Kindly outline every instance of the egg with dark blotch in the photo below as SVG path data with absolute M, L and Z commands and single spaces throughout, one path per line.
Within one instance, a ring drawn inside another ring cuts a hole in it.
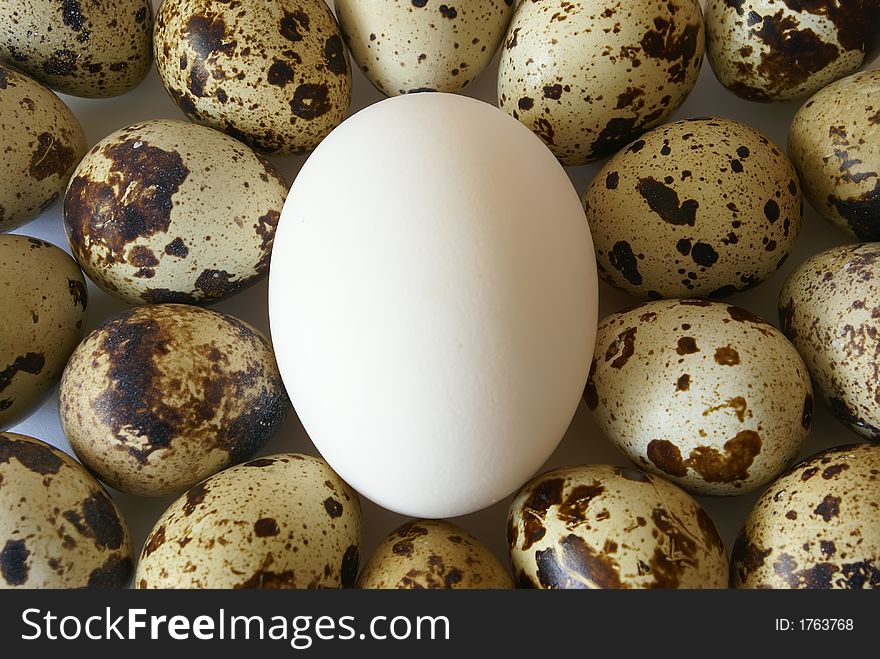
M 781 101 L 808 96 L 832 82 L 857 70 L 862 64 L 876 37 L 873 19 L 880 18 L 873 0 L 828 0 L 807 2 L 801 0 L 708 0 L 706 7 L 706 52 L 713 70 L 721 83 L 742 98 L 762 102 Z
M 136 307 L 110 318 L 88 335 L 73 353 L 63 375 L 60 388 L 60 416 L 63 430 L 78 458 L 103 481 L 121 491 L 144 496 L 157 496 L 178 493 L 227 466 L 249 459 L 269 440 L 288 412 L 289 403 L 279 375 L 270 343 L 260 332 L 237 318 L 195 306 L 170 304 Z
M 800 176 L 806 198 L 820 215 L 859 240 L 880 240 L 880 69 L 853 75 L 838 81 L 821 90 L 801 107 L 791 125 L 788 142 L 789 154 Z
M 0 4 L 0 59 L 25 71 L 39 80 L 63 93 L 90 98 L 117 96 L 134 89 L 146 76 L 152 65 L 152 5 L 150 0 L 20 0 Z
M 219 129 L 259 150 L 279 155 L 288 155 L 310 151 L 345 118 L 350 102 L 352 80 L 348 52 L 335 18 L 323 0 L 276 0 L 237 2 L 221 0 L 165 0 L 157 12 L 154 41 L 157 70 L 167 91 L 181 110 L 193 121 Z
M 609 316 L 599 324 L 593 361 L 584 394 L 585 402 L 608 439 L 639 466 L 668 479 L 694 494 L 736 496 L 767 484 L 788 466 L 801 448 L 810 430 L 814 405 L 809 373 L 794 347 L 776 327 L 746 309 L 701 299 L 651 301 Z
M 119 588 L 127 586 L 133 572 L 132 547 L 128 527 L 113 501 L 95 478 L 67 454 L 37 439 L 13 433 L 0 432 L 0 505 L 4 513 L 0 518 L 0 588 Z
M 499 106 L 537 134 L 564 165 L 579 165 L 611 154 L 648 129 L 660 124 L 682 104 L 696 84 L 704 53 L 703 16 L 698 0 L 680 0 L 675 3 L 658 0 L 625 0 L 616 3 L 552 0 L 545 2 L 519 2 L 502 46 L 497 87 Z
M 219 131 L 182 121 L 153 120 L 124 127 L 99 142 L 77 166 L 64 198 L 64 224 L 74 256 L 91 279 L 105 291 L 132 304 L 173 302 L 184 303 L 212 302 L 231 296 L 262 278 L 267 272 L 276 228 L 288 188 L 277 169 L 253 150 Z
M 3 157 L 0 161 L 0 231 L 8 231 L 28 222 L 49 208 L 61 195 L 74 168 L 86 151 L 85 135 L 76 117 L 58 97 L 38 82 L 10 67 L 0 64 L 0 132 L 4 137 Z
M 70 256 L 50 243 L 26 236 L 0 234 L 0 298 L 2 305 L 3 320 L 0 324 L 0 429 L 11 427 L 38 407 L 59 379 L 70 355 L 80 340 L 87 304 L 87 290 L 83 274 Z
M 795 269 L 784 283 L 779 299 L 779 312 L 783 331 L 797 348 L 808 368 L 818 391 L 838 419 L 861 436 L 880 443 L 880 382 L 877 377 L 880 367 L 880 249 L 880 242 L 835 247 L 814 256 Z
M 542 474 L 523 486 L 512 502 L 508 514 L 508 539 L 511 561 L 519 587 L 547 589 L 623 589 L 726 588 L 728 583 L 727 553 L 715 525 L 699 503 L 678 487 L 661 478 L 637 470 L 604 465 L 586 465 L 559 469 Z
M 795 245 L 802 219 L 802 197 L 794 168 L 782 149 L 756 130 L 739 122 L 718 118 L 698 119 L 670 123 L 652 130 L 608 160 L 588 188 L 583 199 L 601 275 L 605 281 L 641 298 L 680 297 L 723 297 L 759 284 L 782 265 Z
M 513 581 L 508 571 L 489 550 L 470 534 L 454 524 L 444 520 L 413 520 L 396 529 L 380 544 L 365 565 L 357 581 L 357 587 L 364 589 L 501 589 L 513 587 Z
M 880 588 L 880 446 L 862 444 L 837 447 L 817 453 L 798 464 L 771 484 L 753 508 L 732 549 L 731 582 L 735 588 L 810 589 L 843 589 L 852 590 Z
M 171 505 L 156 523 L 142 548 L 134 585 L 140 589 L 298 589 L 351 587 L 357 577 L 361 528 L 361 510 L 357 495 L 321 458 L 289 453 L 255 459 L 221 472 L 196 485 Z

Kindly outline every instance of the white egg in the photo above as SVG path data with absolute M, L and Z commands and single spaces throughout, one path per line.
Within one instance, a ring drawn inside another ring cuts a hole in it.
M 342 478 L 368 498 L 393 511 L 416 517 L 453 517 L 484 508 L 512 493 L 537 471 L 559 443 L 574 414 L 588 374 L 597 323 L 597 279 L 590 234 L 576 191 L 552 154 L 533 133 L 505 113 L 483 102 L 450 94 L 433 93 L 393 97 L 359 112 L 331 133 L 305 163 L 287 199 L 274 244 L 269 293 L 270 320 L 280 371 L 299 417 L 320 452 Z

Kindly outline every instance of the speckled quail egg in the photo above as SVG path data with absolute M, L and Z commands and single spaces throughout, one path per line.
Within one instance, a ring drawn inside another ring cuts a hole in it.
M 228 297 L 260 279 L 267 272 L 274 235 L 287 192 L 284 178 L 267 160 L 229 136 L 212 129 L 181 121 L 153 120 L 118 130 L 94 146 L 75 170 L 64 199 L 64 221 L 72 252 L 89 277 L 104 290 L 130 303 L 209 302 Z
M 503 38 L 513 12 L 513 0 L 473 0 L 442 3 L 435 0 L 377 0 L 366 2 L 359 0 L 336 0 L 335 5 L 341 28 L 353 58 L 367 77 L 379 90 L 388 95 L 425 91 L 457 92 L 467 86 L 487 67 Z
M 258 149 L 282 156 L 311 150 L 344 118 L 350 103 L 351 79 L 349 56 L 334 16 L 323 0 L 165 0 L 157 13 L 154 42 L 157 70 L 168 92 L 180 108 L 194 121 L 220 129 Z
M 796 350 L 776 328 L 750 311 L 722 303 L 696 299 L 652 301 L 607 317 L 599 325 L 593 361 L 583 397 L 607 437 L 633 461 L 697 494 L 736 495 L 764 486 L 788 466 L 801 448 L 812 424 L 813 398 L 808 372 Z
M 137 568 L 135 583 L 138 588 L 231 588 L 242 589 L 336 588 L 353 586 L 358 570 L 361 521 L 361 511 L 357 495 L 321 458 L 289 453 L 260 458 L 225 470 L 196 485 L 171 505 L 157 522 L 144 545 Z
M 223 468 L 251 457 L 266 443 L 286 415 L 289 405 L 268 340 L 253 327 L 231 316 L 198 307 L 172 304 L 137 307 L 116 315 L 90 333 L 75 350 L 63 374 L 60 390 L 61 426 L 78 458 L 105 482 L 122 491 L 145 496 L 159 496 L 182 491 Z
M 558 0 L 518 3 L 502 49 L 498 82 L 499 106 L 534 131 L 565 165 L 577 165 L 613 153 L 647 129 L 660 124 L 682 104 L 696 83 L 704 50 L 702 11 L 698 0 L 624 0 L 614 3 Z
M 722 297 L 760 283 L 781 265 L 792 250 L 801 225 L 802 199 L 795 171 L 785 154 L 761 133 L 744 124 L 724 119 L 696 119 L 669 124 L 652 130 L 611 158 L 596 176 L 584 195 L 584 204 L 595 247 L 600 274 L 609 283 L 641 298 L 701 296 Z
M 838 419 L 862 436 L 874 441 L 880 441 L 880 339 L 878 335 L 880 312 L 880 242 L 835 247 L 812 257 L 793 271 L 783 286 L 779 300 L 779 307 L 782 329 L 803 357 L 818 391 Z
M 0 324 L 0 429 L 10 427 L 37 407 L 51 387 L 59 380 L 69 357 L 79 341 L 87 303 L 86 285 L 83 275 L 73 259 L 60 249 L 42 240 L 25 236 L 0 234 L 0 296 L 3 318 Z
M 39 440 L 13 433 L 0 433 L 0 508 L 5 512 L 0 517 L 0 588 L 109 588 L 126 586 L 133 574 L 132 547 L 127 525 L 113 501 L 95 478 L 67 454 Z
M 779 101 L 808 96 L 833 81 L 857 70 L 862 64 L 874 37 L 871 16 L 874 0 L 708 0 L 706 7 L 706 50 L 713 70 L 721 83 L 739 96 L 754 101 Z
M 416 520 L 407 523 L 395 530 L 380 544 L 364 567 L 357 581 L 357 587 L 365 589 L 501 589 L 513 587 L 513 579 L 492 552 L 471 535 L 451 522 L 440 520 Z
M 728 583 L 727 555 L 721 538 L 711 518 L 693 498 L 676 486 L 663 479 L 637 470 L 604 465 L 589 465 L 559 469 L 542 474 L 525 485 L 514 498 L 508 513 L 508 539 L 511 560 L 519 587 L 549 589 L 624 588 L 726 588 Z
M 3 136 L 3 156 L 0 160 L 0 231 L 11 230 L 34 218 L 53 204 L 63 191 L 74 168 L 86 151 L 86 143 L 83 131 L 76 117 L 58 97 L 39 83 L 9 67 L 0 64 L 0 132 Z
M 737 588 L 817 589 L 855 589 L 880 588 L 880 446 L 861 444 L 837 447 L 815 454 L 794 467 L 770 486 L 753 508 L 736 542 L 732 553 L 731 582 Z
M 807 200 L 823 217 L 861 240 L 880 240 L 880 69 L 853 75 L 830 85 L 812 97 L 796 114 L 789 133 L 788 152 L 800 176 Z

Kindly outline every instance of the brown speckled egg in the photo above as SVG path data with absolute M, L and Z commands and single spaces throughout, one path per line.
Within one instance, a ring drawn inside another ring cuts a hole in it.
M 0 429 L 10 427 L 37 407 L 60 377 L 70 355 L 79 341 L 87 303 L 87 291 L 83 274 L 70 256 L 50 243 L 25 236 L 0 234 L 0 297 L 2 308 L 2 320 L 0 324 Z
M 39 440 L 13 433 L 0 433 L 0 533 L 0 588 L 116 588 L 128 585 L 133 570 L 131 541 L 127 525 L 113 501 L 95 478 L 67 454 Z
M 788 152 L 800 176 L 807 200 L 826 219 L 861 240 L 880 240 L 880 69 L 853 75 L 830 85 L 812 97 L 796 114 L 789 133 Z
M 172 304 L 143 306 L 117 314 L 89 334 L 75 350 L 63 374 L 60 390 L 61 425 L 76 455 L 105 482 L 122 491 L 145 496 L 157 496 L 180 492 L 223 468 L 251 457 L 266 443 L 286 415 L 289 405 L 269 342 L 255 328 L 231 316 L 198 307 Z
M 142 549 L 135 579 L 136 588 L 225 589 L 351 588 L 358 573 L 361 515 L 357 494 L 320 458 L 290 453 L 257 459 L 223 471 L 198 484 L 172 504 L 157 522 Z
M 727 555 L 721 538 L 711 518 L 695 500 L 679 488 L 663 479 L 637 470 L 603 465 L 587 465 L 554 470 L 540 475 L 525 485 L 514 498 L 508 513 L 508 540 L 512 565 L 519 587 L 549 589 L 640 588 L 726 588 L 728 583 Z
M 357 587 L 364 589 L 504 589 L 513 587 L 513 579 L 492 552 L 471 535 L 454 524 L 443 520 L 416 520 L 404 524 L 393 532 L 380 544 L 364 567 L 357 581 Z
M 152 64 L 152 6 L 150 0 L 18 0 L 0 3 L 0 59 L 20 68 L 44 83 L 64 93 L 92 98 L 117 96 L 134 89 L 146 76 Z
M 624 0 L 614 3 L 556 0 L 518 3 L 502 49 L 498 83 L 499 106 L 536 133 L 564 165 L 577 165 L 613 153 L 646 130 L 661 123 L 681 105 L 696 83 L 704 50 L 702 11 L 698 0 L 679 0 L 674 3 L 658 0 Z
M 797 348 L 808 368 L 818 391 L 837 418 L 856 432 L 872 441 L 880 441 L 880 333 L 880 242 L 835 247 L 812 257 L 793 271 L 783 286 L 779 300 L 779 311 L 783 331 Z
M 584 204 L 595 247 L 599 273 L 609 283 L 641 298 L 678 297 L 722 297 L 760 283 L 781 265 L 792 250 L 801 226 L 802 198 L 794 168 L 780 148 L 751 127 L 727 119 L 695 119 L 662 126 L 651 131 L 611 158 L 596 176 L 584 195 Z
M 732 586 L 739 588 L 815 589 L 865 589 L 880 588 L 880 446 L 862 444 L 837 447 L 815 454 L 794 467 L 772 484 L 753 508 L 733 548 L 731 570 Z
M 96 144 L 75 170 L 64 199 L 64 223 L 74 256 L 91 279 L 107 292 L 133 304 L 172 302 L 188 303 L 209 302 L 228 297 L 266 275 L 276 228 L 288 189 L 282 175 L 265 159 L 241 143 L 215 130 L 181 121 L 153 120 L 123 128 Z
M 800 449 L 811 427 L 813 399 L 809 374 L 796 350 L 776 328 L 746 309 L 700 299 L 652 301 L 609 316 L 600 323 L 591 370 L 584 394 L 585 401 L 608 438 L 633 461 L 696 494 L 737 495 L 766 485 L 789 465 Z
M 405 0 L 336 0 L 335 5 L 341 28 L 354 59 L 366 76 L 379 90 L 388 95 L 427 91 L 458 92 L 474 80 L 489 64 L 503 37 L 512 15 L 512 0 L 471 0 L 447 3 Z
M 167 90 L 179 107 L 194 121 L 220 129 L 260 150 L 285 155 L 311 150 L 345 117 L 351 97 L 351 74 L 349 56 L 334 16 L 323 0 L 165 0 L 157 13 L 154 41 L 157 69 Z
M 857 70 L 862 64 L 874 38 L 871 17 L 875 0 L 708 0 L 706 7 L 706 50 L 713 71 L 724 86 L 743 98 L 760 102 L 779 101 L 808 96 L 833 81 Z
M 3 136 L 3 153 L 0 159 L 0 231 L 11 230 L 36 217 L 54 203 L 63 191 L 74 168 L 86 151 L 85 135 L 76 117 L 58 97 L 39 83 L 9 67 L 0 64 L 0 132 Z

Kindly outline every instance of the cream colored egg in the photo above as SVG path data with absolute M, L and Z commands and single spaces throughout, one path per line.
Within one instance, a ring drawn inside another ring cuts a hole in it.
M 25 236 L 0 234 L 0 297 L 3 317 L 0 323 L 0 429 L 10 427 L 34 410 L 44 399 L 49 391 L 59 379 L 70 355 L 79 341 L 87 303 L 87 295 L 84 277 L 76 263 L 62 250 L 42 240 Z
M 13 433 L 0 433 L 0 526 L 0 588 L 119 588 L 128 585 L 133 570 L 131 541 L 127 525 L 115 504 L 95 478 L 67 454 L 39 440 Z
M 732 586 L 739 588 L 814 589 L 880 589 L 880 447 L 862 444 L 837 447 L 818 453 L 803 461 L 772 483 L 753 508 L 733 548 L 731 570 Z
M 880 240 L 880 69 L 853 75 L 833 83 L 813 96 L 796 114 L 791 126 L 788 144 L 789 155 L 798 171 L 807 199 L 820 215 L 860 240 Z
M 423 91 L 455 92 L 464 88 L 486 69 L 503 38 L 513 12 L 513 0 L 469 0 L 464 2 L 428 0 L 336 0 L 335 6 L 342 31 L 354 59 L 369 80 L 384 94 L 393 95 Z
M 603 465 L 589 465 L 559 469 L 542 474 L 523 486 L 512 502 L 508 514 L 508 538 L 511 560 L 519 587 L 549 589 L 690 588 L 726 588 L 728 583 L 727 555 L 721 538 L 712 520 L 699 504 L 684 491 L 663 479 L 637 470 Z
M 223 471 L 196 485 L 169 507 L 155 525 L 142 550 L 135 578 L 136 588 L 225 589 L 339 588 L 353 586 L 358 570 L 361 521 L 360 505 L 356 493 L 337 476 L 323 460 L 309 456 L 287 453 L 257 459 Z
M 86 151 L 85 135 L 76 117 L 57 96 L 34 80 L 8 66 L 0 64 L 0 132 L 3 136 L 3 153 L 0 159 L 0 231 L 11 230 L 38 216 L 55 202 L 63 191 L 74 168 Z
M 154 41 L 157 70 L 167 90 L 178 106 L 194 121 L 219 129 L 258 149 L 280 155 L 310 151 L 345 117 L 351 97 L 351 74 L 349 56 L 334 16 L 323 0 L 252 0 L 229 2 L 222 0 L 164 0 L 157 14 Z
M 365 589 L 490 589 L 513 588 L 513 581 L 508 571 L 489 550 L 470 534 L 450 522 L 442 520 L 414 520 L 403 525 L 391 533 L 379 546 L 367 562 L 358 578 L 357 587 Z
M 880 242 L 836 247 L 814 256 L 795 269 L 786 281 L 780 293 L 779 307 L 782 329 L 798 350 L 807 366 L 818 391 L 837 418 L 857 433 L 873 441 L 880 441 L 880 383 L 876 374 L 880 371 L 880 337 L 878 333 L 880 313 Z
M 661 123 L 683 103 L 697 81 L 703 55 L 703 18 L 698 0 L 625 0 L 611 4 L 582 1 L 554 0 L 543 2 L 519 2 L 502 49 L 497 90 L 500 107 L 532 129 L 565 165 L 577 165 L 609 155 L 648 129 Z
M 125 127 L 102 140 L 86 155 L 73 174 L 64 199 L 64 223 L 74 256 L 90 278 L 104 290 L 132 304 L 172 302 L 190 303 L 209 302 L 225 298 L 256 282 L 267 273 L 275 231 L 287 191 L 286 183 L 276 168 L 250 148 L 216 130 L 180 121 L 152 120 Z
M 736 495 L 761 487 L 777 476 L 797 455 L 811 427 L 813 398 L 808 372 L 796 350 L 774 326 L 747 310 L 717 302 L 695 299 L 652 301 L 605 318 L 599 325 L 594 357 L 583 397 L 607 437 L 633 461 L 696 494 Z
M 176 494 L 225 467 L 250 458 L 268 441 L 287 413 L 289 405 L 268 340 L 251 326 L 229 315 L 187 305 L 166 304 L 137 307 L 113 316 L 88 335 L 74 352 L 64 372 L 60 389 L 61 425 L 77 457 L 103 481 L 122 491 L 145 496 Z
M 0 4 L 0 59 L 20 68 L 44 83 L 63 93 L 92 98 L 117 96 L 134 89 L 146 76 L 152 65 L 152 6 L 150 0 L 17 0 Z
M 653 129 L 611 158 L 597 174 L 583 198 L 602 278 L 640 298 L 679 297 L 722 297 L 760 283 L 784 262 L 794 246 L 801 224 L 802 198 L 794 169 L 783 151 L 755 129 L 732 120 L 711 118 L 677 122 Z
M 874 38 L 871 16 L 873 0 L 832 0 L 806 2 L 802 0 L 708 0 L 706 4 L 706 50 L 712 69 L 722 84 L 743 98 L 762 102 L 779 101 L 808 96 L 833 81 L 857 70 L 862 64 Z

